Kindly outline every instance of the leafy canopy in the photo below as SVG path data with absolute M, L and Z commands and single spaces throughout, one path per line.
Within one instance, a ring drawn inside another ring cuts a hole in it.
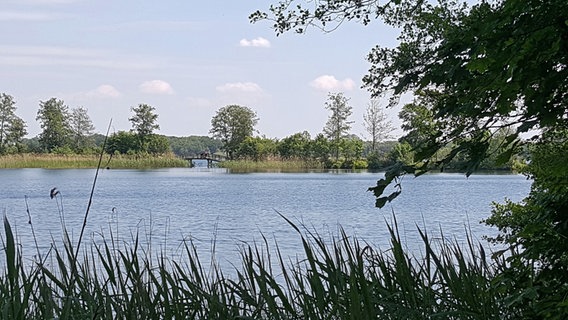
M 325 104 L 325 108 L 331 112 L 324 128 L 323 127 L 323 132 L 329 140 L 336 161 L 339 157 L 342 141 L 348 134 L 353 122 L 348 119 L 352 114 L 352 107 L 349 103 L 349 99 L 342 94 L 344 93 L 330 93 L 328 96 L 328 100 Z
M 3 93 L 0 96 L 0 154 L 3 154 L 9 151 L 8 149 L 12 148 L 21 144 L 23 138 L 26 134 L 26 124 L 22 119 L 15 114 L 16 108 L 17 110 L 16 103 L 11 95 Z
M 38 120 L 43 131 L 39 134 L 39 141 L 41 148 L 47 152 L 52 152 L 64 147 L 68 146 L 72 132 L 69 121 L 69 108 L 63 101 L 55 98 L 48 99 L 50 100 L 40 102 L 40 107 L 37 113 L 36 121 Z
M 254 131 L 254 126 L 258 123 L 258 118 L 255 112 L 251 109 L 247 107 L 238 105 L 228 105 L 218 110 L 212 119 L 210 133 L 216 138 L 220 139 L 223 143 L 223 147 L 229 159 L 233 159 L 234 153 L 238 150 L 239 146 L 247 137 L 251 137 Z
M 155 107 L 145 104 L 140 104 L 136 107 L 132 107 L 131 110 L 134 114 L 129 120 L 132 124 L 132 130 L 136 133 L 138 140 L 139 145 L 138 147 L 138 151 L 147 152 L 148 150 L 150 141 L 154 131 L 161 128 L 157 122 L 158 115 L 155 111 Z
M 391 105 L 395 105 L 402 94 L 421 92 L 428 97 L 427 106 L 433 115 L 436 127 L 417 152 L 418 162 L 413 166 L 398 165 L 394 167 L 371 189 L 378 198 L 377 205 L 381 206 L 396 197 L 400 189 L 388 196 L 383 196 L 386 187 L 405 173 L 420 174 L 433 167 L 442 165 L 458 155 L 468 160 L 464 168 L 470 175 L 488 155 L 489 142 L 493 133 L 503 127 L 515 127 L 501 146 L 500 159 L 504 160 L 512 155 L 518 147 L 518 136 L 536 129 L 568 126 L 568 7 L 565 0 L 516 0 L 482 1 L 469 7 L 465 2 L 454 0 L 424 1 L 418 0 L 378 1 L 345 0 L 341 1 L 309 1 L 305 7 L 300 1 L 282 1 L 270 7 L 269 12 L 254 12 L 250 21 L 271 20 L 277 33 L 289 31 L 303 32 L 311 26 L 331 31 L 345 21 L 352 20 L 367 24 L 373 19 L 380 19 L 390 25 L 400 29 L 399 44 L 394 48 L 374 47 L 367 57 L 371 67 L 362 82 L 375 97 L 384 94 L 391 95 Z M 440 149 L 448 146 L 452 148 L 445 158 L 432 161 L 432 156 Z

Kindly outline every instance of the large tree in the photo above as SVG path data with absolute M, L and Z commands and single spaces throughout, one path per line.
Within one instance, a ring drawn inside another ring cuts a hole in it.
M 159 129 L 160 127 L 157 122 L 158 114 L 155 113 L 155 108 L 149 105 L 145 104 L 140 104 L 136 107 L 132 107 L 131 110 L 134 114 L 129 120 L 132 124 L 132 131 L 136 133 L 138 138 L 138 151 L 148 151 L 148 145 L 150 138 L 154 131 Z
M 94 141 L 91 139 L 94 132 L 95 128 L 88 114 L 87 108 L 79 107 L 72 110 L 70 117 L 70 126 L 72 134 L 73 145 L 76 151 L 83 151 L 84 149 L 94 145 Z
M 210 133 L 216 138 L 220 139 L 223 143 L 223 149 L 229 159 L 233 159 L 234 154 L 245 139 L 252 136 L 254 131 L 254 128 L 258 121 L 258 118 L 255 112 L 251 109 L 247 107 L 238 105 L 228 105 L 218 110 L 212 119 Z
M 439 129 L 421 147 L 419 167 L 399 166 L 394 168 L 372 189 L 378 197 L 377 205 L 381 206 L 396 196 L 397 192 L 388 197 L 381 195 L 386 187 L 400 175 L 408 172 L 418 174 L 438 164 L 432 162 L 430 157 L 443 147 L 452 146 L 447 158 L 438 160 L 443 164 L 457 156 L 468 158 L 467 173 L 473 172 L 487 155 L 491 136 L 499 127 L 515 126 L 515 130 L 502 146 L 502 159 L 513 154 L 517 146 L 517 135 L 539 128 L 567 126 L 568 86 L 568 8 L 564 0 L 516 0 L 482 1 L 468 8 L 467 2 L 454 0 L 424 1 L 420 0 L 382 1 L 377 0 L 311 1 L 307 4 L 291 0 L 271 6 L 269 12 L 258 11 L 251 15 L 252 22 L 264 19 L 272 20 L 277 33 L 293 30 L 303 33 L 310 25 L 325 29 L 333 29 L 346 20 L 355 20 L 366 24 L 376 17 L 400 29 L 399 44 L 394 48 L 374 47 L 368 57 L 371 67 L 363 82 L 373 95 L 390 94 L 395 105 L 401 95 L 420 91 L 435 98 L 430 105 Z
M 388 118 L 381 105 L 379 99 L 372 99 L 367 106 L 366 111 L 363 117 L 363 124 L 365 129 L 367 133 L 371 139 L 371 151 L 375 153 L 377 144 L 387 139 L 391 138 L 391 134 L 394 130 L 392 123 Z
M 15 114 L 16 108 L 17 110 L 16 103 L 12 96 L 2 93 L 0 96 L 0 154 L 8 152 L 10 147 L 17 147 L 21 142 L 26 133 L 25 122 Z
M 338 160 L 340 152 L 342 141 L 349 133 L 353 121 L 348 120 L 352 113 L 352 107 L 349 103 L 349 99 L 344 96 L 343 93 L 329 93 L 328 100 L 325 104 L 325 108 L 328 109 L 331 113 L 327 121 L 323 131 L 329 140 L 335 160 Z
M 63 100 L 52 98 L 46 101 L 40 101 L 40 107 L 37 113 L 36 121 L 38 120 L 43 131 L 39 134 L 39 141 L 41 149 L 45 152 L 53 152 L 60 148 L 69 147 L 69 143 L 71 138 L 71 129 L 69 121 L 70 116 L 68 109 Z

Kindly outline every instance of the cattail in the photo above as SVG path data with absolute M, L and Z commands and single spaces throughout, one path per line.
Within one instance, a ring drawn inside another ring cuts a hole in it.
M 59 192 L 56 187 L 55 187 L 51 189 L 50 194 L 50 198 L 52 199 L 58 195 L 59 193 Z

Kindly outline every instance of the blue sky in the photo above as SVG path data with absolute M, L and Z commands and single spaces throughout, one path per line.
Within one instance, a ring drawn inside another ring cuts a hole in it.
M 219 108 L 229 104 L 245 105 L 256 111 L 260 119 L 257 128 L 261 134 L 271 138 L 280 138 L 306 130 L 313 135 L 321 132 L 329 114 L 324 107 L 329 92 L 344 92 L 353 107 L 353 134 L 364 135 L 363 114 L 370 98 L 368 92 L 361 88 L 361 79 L 370 67 L 364 57 L 374 45 L 392 46 L 396 44 L 396 32 L 375 22 L 365 27 L 356 23 L 348 23 L 332 33 L 325 33 L 313 28 L 303 35 L 291 33 L 277 37 L 268 22 L 249 24 L 248 15 L 258 9 L 267 9 L 272 1 L 247 0 L 199 1 L 182 0 L 160 1 L 103 0 L 4 0 L 0 14 L 0 91 L 12 95 L 17 103 L 17 114 L 28 123 L 29 136 L 36 136 L 41 130 L 35 120 L 40 101 L 55 97 L 63 100 L 71 108 L 86 107 L 98 133 L 104 133 L 112 117 L 113 125 L 111 131 L 130 130 L 131 107 L 144 102 L 156 108 L 161 134 L 180 136 L 208 135 L 211 118 Z M 396 110 L 388 110 L 390 117 L 397 126 Z

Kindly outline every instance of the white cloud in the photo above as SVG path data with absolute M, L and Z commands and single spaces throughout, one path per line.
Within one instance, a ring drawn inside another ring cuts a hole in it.
M 272 45 L 271 44 L 267 39 L 260 37 L 250 40 L 246 39 L 242 39 L 239 43 L 241 47 L 259 47 L 268 48 Z
M 162 80 L 153 80 L 151 81 L 147 81 L 143 83 L 139 86 L 140 91 L 144 93 L 153 94 L 165 94 L 170 95 L 174 93 L 174 91 L 170 84 Z
M 87 101 L 94 99 L 113 99 L 121 97 L 122 93 L 117 90 L 113 85 L 103 84 L 92 90 L 73 93 L 63 93 L 57 94 L 65 98 L 64 100 L 78 101 L 82 102 Z
M 340 91 L 345 90 L 349 91 L 355 89 L 355 83 L 352 79 L 348 78 L 341 80 L 336 79 L 334 76 L 328 75 L 323 75 L 310 82 L 311 86 L 319 90 L 326 91 L 335 91 L 333 90 Z
M 235 104 L 251 106 L 255 106 L 262 105 L 265 100 L 271 98 L 259 85 L 253 82 L 236 82 L 232 83 L 226 83 L 216 87 L 216 91 L 219 93 L 216 98 L 215 101 L 218 105 Z
M 121 96 L 121 94 L 117 89 L 110 85 L 105 85 L 98 86 L 95 90 L 88 92 L 90 93 L 88 94 L 96 97 L 109 98 L 116 98 Z
M 223 93 L 241 92 L 252 93 L 262 93 L 262 89 L 258 84 L 251 82 L 238 82 L 234 83 L 227 83 L 223 85 L 215 87 L 217 91 Z

